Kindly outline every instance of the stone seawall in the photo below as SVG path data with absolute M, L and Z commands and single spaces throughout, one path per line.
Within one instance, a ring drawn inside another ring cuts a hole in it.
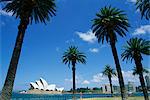
M 32 90 L 27 90 L 26 94 L 62 94 L 62 92 L 56 91 L 47 91 L 34 89 Z

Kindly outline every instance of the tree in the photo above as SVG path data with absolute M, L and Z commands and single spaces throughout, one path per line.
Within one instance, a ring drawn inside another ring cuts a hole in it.
M 146 55 L 150 55 L 150 41 L 147 41 L 141 38 L 131 38 L 124 47 L 124 51 L 121 56 L 122 56 L 123 62 L 126 58 L 127 62 L 129 59 L 132 63 L 132 60 L 134 60 L 136 67 L 136 68 L 133 74 L 137 74 L 135 73 L 139 74 L 139 77 L 143 92 L 145 100 L 149 100 L 147 91 L 144 80 L 143 73 L 145 71 L 143 67 L 142 62 L 143 59 L 142 54 Z
M 129 25 L 128 20 L 126 14 L 123 13 L 125 12 L 121 10 L 116 8 L 112 8 L 110 5 L 109 7 L 105 7 L 100 10 L 100 12 L 96 14 L 96 18 L 93 21 L 93 26 L 92 24 L 93 32 L 98 39 L 98 42 L 102 42 L 103 45 L 105 39 L 107 43 L 109 42 L 110 44 L 114 59 L 116 66 L 116 68 L 118 76 L 121 92 L 122 99 L 125 100 L 126 98 L 126 94 L 124 82 L 121 70 L 121 66 L 120 65 L 118 56 L 116 46 L 117 39 L 117 35 L 121 36 L 122 37 L 126 36 L 126 35 L 125 31 L 129 31 L 128 30 L 127 28 L 131 25 Z
M 115 70 L 110 67 L 110 65 L 106 65 L 102 73 L 103 73 L 103 75 L 107 76 L 109 80 L 111 90 L 111 94 L 113 94 L 112 81 L 111 77 L 112 79 L 112 76 L 116 76 L 116 74 Z
M 142 72 L 140 71 L 135 67 L 134 66 L 133 73 L 131 74 L 136 75 L 138 75 Z M 147 69 L 143 68 L 142 73 L 147 73 L 148 75 L 149 71 Z
M 3 89 L 2 88 L 1 100 L 10 100 L 11 98 L 14 82 L 16 73 L 19 60 L 20 55 L 23 42 L 26 29 L 27 29 L 27 27 L 30 23 L 32 24 L 33 19 L 35 22 L 36 23 L 40 23 L 38 22 L 45 23 L 46 25 L 46 21 L 49 21 L 51 17 L 55 15 L 55 11 L 56 4 L 55 6 L 54 0 L 11 0 L 11 2 L 7 2 L 6 6 L 2 9 L 5 10 L 7 12 L 12 12 L 15 17 L 21 20 L 20 21 L 18 28 L 18 34 L 16 40 L 15 46 L 13 52 L 9 67 L 6 78 Z M 7 1 L 9 0 L 5 0 Z
M 76 64 L 79 63 L 86 64 L 86 58 L 85 54 L 79 51 L 77 47 L 73 46 L 70 46 L 64 53 L 62 58 L 62 62 L 65 64 L 68 64 L 69 68 L 71 63 L 72 67 L 72 71 L 73 79 L 73 94 L 75 94 L 76 87 L 75 82 L 75 76 Z
M 136 3 L 136 9 L 138 10 L 139 9 L 142 17 L 143 19 L 143 15 L 148 21 L 150 18 L 150 0 L 137 0 Z

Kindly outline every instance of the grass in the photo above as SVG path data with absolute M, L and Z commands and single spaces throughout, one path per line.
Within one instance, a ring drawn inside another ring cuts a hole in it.
M 81 99 L 79 100 L 121 100 L 121 97 L 111 97 L 113 98 L 109 97 L 111 98 L 107 97 L 109 98 L 93 98 Z M 144 100 L 144 97 L 128 97 L 128 99 L 126 100 Z M 149 97 L 150 99 L 150 96 Z

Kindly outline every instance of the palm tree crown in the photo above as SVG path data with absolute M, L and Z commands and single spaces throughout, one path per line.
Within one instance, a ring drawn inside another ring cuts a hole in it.
M 127 40 L 127 45 L 124 46 L 124 51 L 121 56 L 122 56 L 122 59 L 125 60 L 125 59 L 133 61 L 131 60 L 133 60 L 135 56 L 138 57 L 136 56 L 140 57 L 141 61 L 143 59 L 141 55 L 141 54 L 150 55 L 150 41 L 147 41 L 141 38 L 131 38 L 128 42 Z
M 110 37 L 113 37 L 115 43 L 117 40 L 117 36 L 116 36 L 117 34 L 123 37 L 124 36 L 127 34 L 124 32 L 129 30 L 127 29 L 130 25 L 129 26 L 128 20 L 126 14 L 123 13 L 125 12 L 116 8 L 112 8 L 110 5 L 109 7 L 105 7 L 101 9 L 99 13 L 96 14 L 97 18 L 94 19 L 94 23 L 92 27 L 93 27 L 93 32 L 94 32 L 96 37 L 98 38 L 98 42 L 102 42 L 103 44 L 105 38 L 108 43 L 110 41 Z
M 51 16 L 55 15 L 55 13 L 56 9 L 55 11 L 56 4 L 55 6 L 54 0 L 11 0 L 11 2 L 8 2 L 6 6 L 2 9 L 5 10 L 7 12 L 13 12 L 13 15 L 17 16 L 15 17 L 17 18 L 21 18 L 21 19 L 25 18 L 29 18 L 29 21 L 32 22 L 33 18 L 36 23 L 41 22 L 46 23 L 46 21 L 49 21 Z
M 80 52 L 77 47 L 73 46 L 70 46 L 68 50 L 64 53 L 62 59 L 63 57 L 63 63 L 67 64 L 67 62 L 69 67 L 71 63 L 75 63 L 76 65 L 77 62 L 85 64 L 86 62 L 86 55 L 85 57 L 84 53 Z
M 150 0 L 137 0 L 136 3 L 137 9 L 139 9 L 143 18 L 144 15 L 147 20 L 149 20 L 150 18 Z
M 102 71 L 103 75 L 113 77 L 111 76 L 116 76 L 116 74 L 115 70 L 110 67 L 110 65 L 106 65 L 104 70 L 103 73 Z

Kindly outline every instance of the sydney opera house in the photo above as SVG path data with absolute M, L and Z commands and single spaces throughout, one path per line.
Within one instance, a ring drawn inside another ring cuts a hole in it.
M 58 91 L 62 92 L 64 89 L 65 88 L 60 88 L 56 87 L 56 85 L 54 84 L 50 84 L 50 85 L 42 78 L 39 79 L 41 80 L 37 80 L 36 82 L 30 82 L 30 90 L 36 89 L 40 90 L 49 91 Z

